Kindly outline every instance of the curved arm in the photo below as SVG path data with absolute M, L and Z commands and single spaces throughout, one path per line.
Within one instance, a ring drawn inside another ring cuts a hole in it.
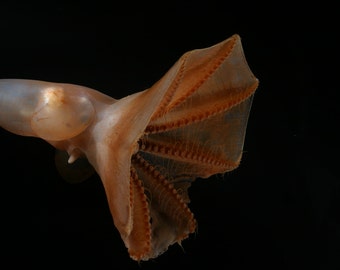
M 19 135 L 39 137 L 49 141 L 55 141 L 64 140 L 75 136 L 82 132 L 91 123 L 95 113 L 93 106 L 86 93 L 81 86 L 66 84 L 51 83 L 42 81 L 13 79 L 2 79 L 0 82 L 0 126 L 11 132 Z

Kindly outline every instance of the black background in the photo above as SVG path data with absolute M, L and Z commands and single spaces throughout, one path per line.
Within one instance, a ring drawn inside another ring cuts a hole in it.
M 138 264 L 131 260 L 113 224 L 102 185 L 97 175 L 81 184 L 72 185 L 63 181 L 54 167 L 54 149 L 43 140 L 14 135 L 4 130 L 0 130 L 1 168 L 1 264 L 10 263 L 12 267 L 20 265 L 37 268 L 140 269 L 157 269 L 197 267 L 228 269 L 255 267 L 274 269 L 340 269 L 339 198 L 340 194 L 339 151 L 339 109 L 338 105 L 339 77 L 336 17 L 335 8 L 325 3 L 298 7 L 286 2 L 275 2 L 262 6 L 245 3 L 183 1 L 179 3 L 169 1 L 151 5 L 143 2 L 120 4 L 93 2 L 60 2 L 48 1 L 38 4 L 28 1 L 24 3 L 2 1 L 0 5 L 0 77 L 33 79 L 78 84 L 90 87 L 117 98 L 148 88 L 162 76 L 183 53 L 189 50 L 211 46 L 237 33 L 241 36 L 244 50 L 250 67 L 260 82 L 253 104 L 248 126 L 243 158 L 239 168 L 223 177 L 200 179 L 190 188 L 191 208 L 198 222 L 198 232 L 182 243 L 183 249 L 176 245 L 156 259 Z

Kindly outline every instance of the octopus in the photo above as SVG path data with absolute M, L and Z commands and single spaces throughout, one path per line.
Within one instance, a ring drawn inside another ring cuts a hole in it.
M 178 60 L 154 85 L 147 89 L 117 100 L 96 90 L 80 85 L 24 79 L 0 79 L 0 126 L 13 134 L 41 138 L 61 152 L 67 153 L 67 163 L 58 157 L 60 168 L 69 166 L 77 160 L 85 158 L 101 179 L 115 227 L 119 232 L 131 258 L 137 261 L 144 261 L 157 257 L 167 250 L 170 245 L 180 243 L 196 230 L 197 222 L 189 207 L 188 189 L 195 180 L 229 172 L 239 166 L 242 155 L 248 119 L 254 94 L 258 86 L 258 80 L 253 74 L 246 61 L 239 35 L 235 34 L 223 41 L 210 47 L 186 52 Z

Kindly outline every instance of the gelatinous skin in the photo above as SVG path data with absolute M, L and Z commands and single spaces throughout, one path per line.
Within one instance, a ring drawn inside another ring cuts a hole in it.
M 118 100 L 113 99 L 95 90 L 81 86 L 29 80 L 5 79 L 0 81 L 0 126 L 16 134 L 39 137 L 45 140 L 60 150 L 67 151 L 69 164 L 81 156 L 85 156 L 102 180 L 114 222 L 132 258 L 139 261 L 157 257 L 167 249 L 169 245 L 180 242 L 196 229 L 196 221 L 188 206 L 189 198 L 187 191 L 192 182 L 199 177 L 206 178 L 214 174 L 227 172 L 236 168 L 240 163 L 246 131 L 246 127 L 254 93 L 258 85 L 258 81 L 249 68 L 243 53 L 240 37 L 236 34 L 228 39 L 208 48 L 195 50 L 185 53 L 161 79 L 148 89 Z
M 0 125 L 4 128 L 12 132 L 20 135 L 41 137 L 46 140 L 53 140 L 58 141 L 74 137 L 83 131 L 92 122 L 95 112 L 92 104 L 89 99 L 85 88 L 79 86 L 44 82 L 31 80 L 9 79 L 4 79 L 0 81 L 0 99 L 2 112 L 0 116 Z

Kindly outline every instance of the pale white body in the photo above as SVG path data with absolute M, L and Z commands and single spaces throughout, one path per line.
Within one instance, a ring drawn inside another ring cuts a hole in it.
M 92 122 L 95 112 L 89 97 L 89 88 L 67 84 L 59 84 L 33 80 L 7 79 L 2 79 L 0 82 L 0 103 L 1 107 L 0 122 L 0 126 L 12 132 L 20 135 L 40 137 L 47 140 L 53 140 L 57 141 L 73 137 L 81 132 Z

